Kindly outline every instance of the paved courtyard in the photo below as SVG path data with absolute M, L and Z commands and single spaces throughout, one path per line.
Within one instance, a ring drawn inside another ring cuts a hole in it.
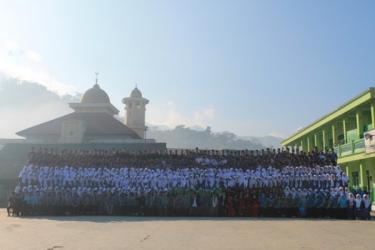
M 0 212 L 0 249 L 35 249 L 39 250 L 56 249 L 107 249 L 189 249 L 193 250 L 202 249 L 348 249 L 375 249 L 375 221 L 308 220 L 294 219 L 263 219 L 241 218 L 230 219 L 226 218 L 166 218 L 144 217 L 111 217 L 97 216 L 93 217 L 83 216 L 23 218 L 7 217 L 3 208 Z

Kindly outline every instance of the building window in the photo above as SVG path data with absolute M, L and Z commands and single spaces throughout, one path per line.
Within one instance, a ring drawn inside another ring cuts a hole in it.
M 356 172 L 352 172 L 352 186 L 358 187 L 359 185 L 359 176 L 358 171 L 354 171 Z
M 339 144 L 345 144 L 344 137 L 344 136 L 345 135 L 342 134 L 338 135 L 338 140 Z

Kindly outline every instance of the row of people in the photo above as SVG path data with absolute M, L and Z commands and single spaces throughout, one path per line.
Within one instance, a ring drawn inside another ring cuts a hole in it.
M 39 214 L 130 214 L 155 215 L 255 216 L 322 217 L 347 218 L 369 218 L 371 202 L 367 195 L 356 197 L 348 191 L 348 177 L 336 163 L 334 153 L 330 152 L 323 153 L 316 150 L 308 154 L 286 150 L 232 151 L 182 150 L 178 151 L 129 153 L 125 150 L 70 150 L 56 151 L 52 149 L 33 150 L 29 155 L 29 162 L 19 173 L 19 182 L 11 198 L 9 207 L 16 215 Z
M 201 168 L 180 168 L 176 169 L 162 168 L 153 169 L 145 168 L 131 168 L 127 167 L 117 168 L 87 168 L 61 167 L 35 166 L 30 164 L 24 167 L 19 174 L 19 180 L 20 184 L 16 188 L 16 192 L 21 188 L 25 188 L 35 185 L 44 190 L 57 187 L 86 188 L 96 187 L 97 188 L 111 188 L 120 189 L 126 192 L 137 192 L 168 191 L 175 188 L 192 189 L 196 189 L 203 188 L 207 189 L 224 188 L 233 188 L 237 187 L 246 188 L 257 188 L 264 187 L 268 188 L 279 187 L 325 189 L 328 189 L 340 186 L 347 186 L 348 182 L 348 178 L 339 166 L 326 166 L 322 167 L 318 166 L 314 168 L 306 167 L 292 167 L 288 166 L 281 169 L 272 167 L 258 167 L 254 169 L 218 168 L 219 167 Z
M 30 164 L 45 166 L 61 166 L 84 167 L 121 167 L 129 165 L 134 167 L 149 168 L 166 167 L 175 168 L 198 165 L 201 167 L 211 166 L 215 167 L 218 166 L 228 168 L 255 168 L 260 165 L 263 166 L 272 166 L 276 168 L 280 168 L 286 166 L 303 166 L 314 167 L 317 165 L 336 165 L 337 156 L 333 150 L 323 152 L 316 149 L 309 153 L 294 151 L 277 149 L 247 150 L 239 150 L 235 151 L 229 150 L 172 150 L 160 151 L 138 152 L 130 152 L 123 149 L 101 150 L 97 149 L 83 150 L 65 150 L 41 149 L 34 149 L 29 153 Z
M 273 188 L 260 188 L 252 189 L 234 188 L 209 190 L 205 189 L 195 190 L 175 189 L 168 191 L 164 191 L 144 193 L 126 193 L 121 190 L 89 188 L 80 190 L 73 188 L 40 190 L 35 187 L 31 187 L 14 193 L 10 200 L 10 204 L 8 208 L 8 214 L 19 215 L 127 215 L 167 216 L 242 216 L 291 217 L 335 218 L 364 219 L 370 219 L 371 201 L 366 193 L 362 198 L 358 193 L 355 198 L 352 193 L 347 193 L 345 188 L 340 187 L 329 190 L 300 189 L 296 190 Z

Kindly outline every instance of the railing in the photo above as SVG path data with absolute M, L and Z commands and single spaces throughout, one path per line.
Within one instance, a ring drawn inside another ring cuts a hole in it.
M 360 139 L 353 142 L 354 152 L 355 153 L 360 153 L 365 151 L 365 141 L 364 139 Z
M 363 138 L 361 139 L 355 140 L 349 143 L 344 144 L 337 146 L 334 148 L 336 153 L 338 157 L 342 157 L 347 156 L 352 154 L 365 152 L 365 143 Z

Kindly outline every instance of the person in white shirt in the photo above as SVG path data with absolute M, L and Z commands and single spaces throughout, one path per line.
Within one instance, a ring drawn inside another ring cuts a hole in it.
M 372 202 L 368 195 L 366 194 L 364 194 L 363 197 L 363 213 L 362 218 L 366 220 L 370 220 L 371 218 L 371 213 L 370 215 L 372 207 L 370 206 L 372 206 Z

